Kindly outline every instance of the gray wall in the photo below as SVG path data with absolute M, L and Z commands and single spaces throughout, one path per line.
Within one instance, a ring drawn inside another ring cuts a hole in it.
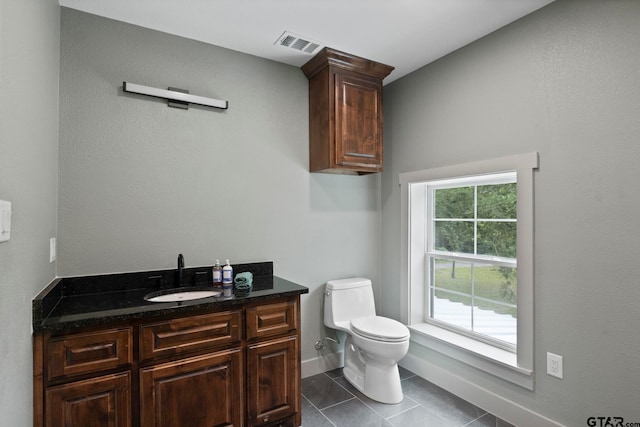
M 414 347 L 409 351 L 425 355 L 440 367 L 502 397 L 570 426 L 585 425 L 588 416 L 623 416 L 628 423 L 640 421 L 640 380 L 639 302 L 640 298 L 636 258 L 640 252 L 640 229 L 637 222 L 640 212 L 640 50 L 640 1 L 561 0 L 385 87 L 385 169 L 382 180 L 382 255 L 386 262 L 382 274 L 384 284 L 398 283 L 400 276 L 400 203 L 398 173 L 533 151 L 540 153 L 540 168 L 535 177 L 535 392 L 521 390 L 433 352 Z M 400 317 L 399 293 L 396 286 L 382 286 L 383 311 L 389 316 Z M 559 380 L 545 374 L 547 350 L 564 356 L 564 380 Z
M 303 331 L 302 360 L 318 356 L 312 343 L 324 334 L 321 315 L 322 285 L 329 279 L 362 274 L 378 282 L 380 249 L 380 176 L 355 177 L 312 174 L 308 173 L 308 83 L 300 69 L 198 42 L 63 8 L 61 32 L 59 222 L 59 276 L 66 276 L 175 267 L 178 253 L 183 253 L 188 266 L 212 265 L 216 259 L 238 262 L 274 260 L 275 274 L 310 287 L 310 294 L 302 297 Z M 192 107 L 188 111 L 166 107 L 166 101 L 122 93 L 122 81 L 162 88 L 171 86 L 186 89 L 195 94 L 229 100 L 228 111 Z
M 307 84 L 300 70 L 219 48 L 64 9 L 59 56 L 60 10 L 56 1 L 3 0 L 0 7 L 0 199 L 13 201 L 12 240 L 0 245 L 0 414 L 15 425 L 31 424 L 31 298 L 56 275 L 56 265 L 48 263 L 48 239 L 55 236 L 58 214 L 59 276 L 173 267 L 177 253 L 184 252 L 188 265 L 210 265 L 216 257 L 242 261 L 275 260 L 277 274 L 309 286 L 312 292 L 303 298 L 303 360 L 316 356 L 311 343 L 322 334 L 321 285 L 329 278 L 358 274 L 370 276 L 377 282 L 378 302 L 388 316 L 399 317 L 399 172 L 535 150 L 540 152 L 540 170 L 536 175 L 536 390 L 530 394 L 431 352 L 425 352 L 435 363 L 497 394 L 568 425 L 584 425 L 588 416 L 624 416 L 627 421 L 640 421 L 636 398 L 640 393 L 640 348 L 637 337 L 639 290 L 633 266 L 640 246 L 635 220 L 640 210 L 638 180 L 640 117 L 639 1 L 559 1 L 385 88 L 385 171 L 382 176 L 350 177 L 307 174 Z M 184 112 L 166 107 L 162 102 L 121 94 L 122 80 L 160 87 L 175 86 L 230 100 L 230 110 L 222 113 L 197 107 Z M 547 350 L 565 356 L 565 380 L 558 380 L 543 374 Z M 60 85 L 60 160 L 58 165 L 58 81 Z M 378 259 L 385 259 L 380 287 Z
M 58 100 L 60 11 L 56 0 L 29 1 L 19 0 L 1 0 L 0 5 L 0 199 L 11 201 L 13 214 L 10 240 L 0 244 L 0 411 L 2 422 L 17 426 L 32 425 L 32 356 L 31 333 L 31 300 L 55 275 L 55 263 L 49 264 L 49 239 L 56 236 L 57 182 Z

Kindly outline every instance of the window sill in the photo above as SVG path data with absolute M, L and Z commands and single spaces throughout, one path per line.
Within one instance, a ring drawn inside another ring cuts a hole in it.
M 443 354 L 447 356 L 529 390 L 533 390 L 533 371 L 518 366 L 516 354 L 450 331 L 428 323 L 421 323 L 408 326 L 412 333 L 411 341 Z

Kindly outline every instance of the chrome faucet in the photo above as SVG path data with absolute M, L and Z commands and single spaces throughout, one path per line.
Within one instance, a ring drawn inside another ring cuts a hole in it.
M 183 254 L 179 254 L 178 256 L 177 263 L 177 286 L 182 286 L 183 275 L 184 265 L 184 258 Z

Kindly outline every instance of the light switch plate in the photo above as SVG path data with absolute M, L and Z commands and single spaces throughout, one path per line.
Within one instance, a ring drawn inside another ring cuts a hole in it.
M 50 239 L 50 263 L 53 263 L 56 259 L 56 239 L 55 237 Z
M 11 202 L 0 200 L 0 242 L 4 242 L 10 240 L 11 220 Z

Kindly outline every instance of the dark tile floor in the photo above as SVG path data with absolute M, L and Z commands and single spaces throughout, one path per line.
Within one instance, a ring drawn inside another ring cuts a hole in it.
M 507 427 L 511 425 L 400 367 L 400 372 L 404 397 L 403 401 L 394 405 L 384 404 L 371 400 L 355 389 L 342 375 L 342 368 L 302 379 L 302 427 L 332 427 L 396 426 L 411 427 L 415 426 L 436 427 Z

